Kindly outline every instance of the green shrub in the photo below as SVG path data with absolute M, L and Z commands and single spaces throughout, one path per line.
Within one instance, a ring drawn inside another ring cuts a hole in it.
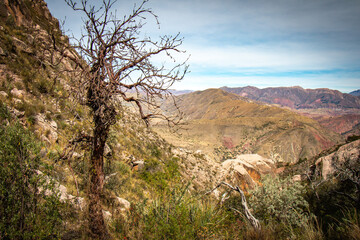
M 304 199 L 305 187 L 299 182 L 294 182 L 289 178 L 282 179 L 278 177 L 273 177 L 267 176 L 262 181 L 262 185 L 250 191 L 250 203 L 255 215 L 258 219 L 262 220 L 267 224 L 273 222 L 283 223 L 286 226 L 290 225 L 292 227 L 301 227 L 306 225 L 310 221 L 308 210 L 309 206 L 308 202 Z
M 37 170 L 41 168 L 44 173 L 49 168 L 39 160 L 39 145 L 30 132 L 25 129 L 17 122 L 5 127 L 0 125 L 0 239 L 44 239 L 55 238 L 59 234 L 61 223 L 60 204 L 53 182 L 44 174 L 38 172 Z M 8 117 L 2 113 L 1 116 Z
M 162 196 L 149 203 L 145 201 L 132 207 L 127 217 L 127 221 L 120 217 L 114 220 L 113 226 L 116 234 L 119 239 L 197 239 L 216 239 L 223 222 L 226 217 L 222 212 L 218 212 L 218 209 L 208 201 L 202 201 L 197 198 L 191 197 L 188 191 L 188 185 L 184 187 L 176 187 Z

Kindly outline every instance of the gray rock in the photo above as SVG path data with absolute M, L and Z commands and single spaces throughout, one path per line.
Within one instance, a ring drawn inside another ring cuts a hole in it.
M 52 119 L 49 123 L 50 127 L 51 127 L 55 130 L 57 130 L 58 127 L 56 122 L 53 120 Z
M 125 199 L 118 197 L 117 196 L 117 200 L 120 206 L 120 210 L 125 211 L 125 210 L 129 210 L 131 206 L 130 202 Z
M 21 50 L 22 51 L 28 53 L 32 53 L 31 47 L 30 49 L 23 41 L 22 41 L 15 37 L 12 38 L 12 39 L 15 46 Z
M 133 169 L 137 170 L 141 170 L 145 168 L 145 164 L 144 161 L 140 160 L 132 162 L 133 168 Z
M 11 108 L 10 113 L 12 113 L 15 117 L 20 118 L 24 117 L 25 113 L 24 111 L 19 111 L 16 109 L 12 109 Z
M 300 182 L 302 180 L 301 175 L 294 175 L 292 178 L 293 181 L 296 182 Z
M 319 172 L 320 170 L 321 176 L 325 179 L 326 179 L 334 174 L 337 170 L 335 166 L 338 166 L 344 163 L 350 163 L 359 161 L 360 151 L 360 140 L 358 140 L 344 145 L 340 147 L 337 151 L 332 153 L 329 155 L 319 158 L 315 163 L 316 168 Z
M 24 96 L 25 92 L 22 90 L 18 90 L 17 88 L 13 88 L 11 91 L 11 93 L 14 97 L 21 98 Z
M 35 118 L 36 124 L 44 131 L 42 132 L 47 132 L 47 136 L 43 136 L 46 137 L 47 137 L 50 142 L 54 143 L 58 139 L 57 126 L 56 122 L 54 121 L 48 122 L 42 114 L 39 114 L 35 116 Z M 46 142 L 47 142 L 46 139 L 42 139 Z
M 9 95 L 5 92 L 3 91 L 0 91 L 0 96 L 4 97 L 5 98 L 9 97 L 7 96 Z
M 77 153 L 79 152 L 74 152 L 72 155 L 73 158 L 75 159 L 79 159 L 83 157 L 83 154 Z
M 108 144 L 105 144 L 104 151 L 104 156 L 110 157 L 112 155 L 112 151 L 110 147 L 109 148 Z
M 23 101 L 19 99 L 15 98 L 13 98 L 12 101 L 14 102 L 15 106 L 21 104 Z
M 107 221 L 111 220 L 112 216 L 112 215 L 109 211 L 103 210 L 102 209 L 103 215 L 105 220 Z

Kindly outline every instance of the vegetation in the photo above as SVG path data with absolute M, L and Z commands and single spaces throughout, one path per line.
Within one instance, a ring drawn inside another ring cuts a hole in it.
M 309 205 L 304 198 L 305 188 L 300 182 L 294 182 L 289 178 L 282 179 L 277 177 L 272 177 L 268 176 L 262 180 L 262 185 L 257 187 L 249 192 L 251 196 L 250 199 L 255 216 L 267 223 L 272 222 L 277 222 L 286 226 L 297 227 L 303 226 L 308 222 L 310 218 L 308 210 Z
M 319 179 L 314 179 L 310 182 L 294 182 L 288 177 L 265 177 L 259 180 L 262 184 L 254 189 L 244 189 L 249 207 L 262 226 L 255 230 L 244 216 L 239 195 L 231 193 L 223 202 L 211 195 L 204 195 L 191 183 L 186 182 L 183 169 L 188 153 L 176 155 L 173 147 L 145 126 L 144 121 L 124 104 L 117 112 L 116 121 L 108 130 L 108 136 L 105 142 L 107 153 L 103 159 L 103 173 L 104 181 L 100 204 L 109 237 L 116 239 L 360 239 L 358 183 L 359 169 L 358 163 L 339 165 L 340 173 L 323 182 Z M 0 91 L 4 91 L 0 98 L 0 239 L 87 239 L 88 219 L 86 211 L 90 177 L 91 144 L 86 142 L 67 144 L 77 136 L 90 136 L 94 126 L 91 120 L 91 110 L 73 101 L 73 97 L 68 94 L 71 82 L 69 76 L 63 73 L 63 67 L 72 61 L 62 63 L 55 67 L 42 54 L 44 45 L 36 44 L 30 40 L 42 35 L 16 22 L 16 17 L 1 15 L 0 46 L 5 55 L 0 55 L 0 63 L 6 66 L 6 74 L 0 78 Z M 269 114 L 269 121 L 263 122 L 259 115 L 243 121 L 226 120 L 219 131 L 223 131 L 228 123 L 238 123 L 242 136 L 250 136 L 254 130 L 260 134 L 255 137 L 219 139 L 226 148 L 218 148 L 219 154 L 233 157 L 239 153 L 247 153 L 253 148 L 256 141 L 266 136 L 262 130 L 272 132 L 276 126 L 284 130 L 298 126 L 307 127 L 307 119 L 287 118 L 288 114 L 273 108 L 242 102 L 242 110 L 249 111 L 255 109 L 260 115 Z M 33 19 L 48 36 L 53 37 L 58 45 L 64 44 L 68 41 L 62 38 L 57 24 L 44 17 L 44 13 L 33 8 L 30 0 L 8 1 L 20 5 L 27 19 Z M 58 138 L 50 143 L 43 140 L 50 133 L 50 129 L 42 129 L 37 120 L 40 115 L 45 123 L 56 122 Z M 83 201 L 84 206 L 69 200 L 60 199 L 59 184 L 66 187 L 67 195 Z M 200 102 L 212 105 L 215 110 L 207 114 L 216 114 L 223 100 L 229 96 L 222 92 L 219 100 Z M 131 202 L 130 209 L 119 205 L 119 196 Z M 207 157 L 200 153 L 191 154 L 201 163 Z M 15 96 L 13 89 L 23 90 L 23 96 Z M 207 119 L 196 126 L 203 126 L 213 121 Z M 135 162 L 143 162 L 142 168 L 133 167 Z M 246 114 L 234 108 L 232 114 Z M 299 138 L 298 132 L 287 136 Z M 14 37 L 24 43 L 27 48 L 17 42 Z M 351 137 L 348 142 L 359 138 Z M 54 81 L 53 75 L 60 77 Z M 197 127 L 203 131 L 208 128 Z M 304 120 L 304 124 L 296 122 Z
M 39 154 L 40 145 L 29 131 L 25 129 L 16 121 L 6 126 L 0 125 L 0 239 L 36 239 L 57 238 L 60 234 L 62 223 L 61 206 L 54 182 L 47 177 L 46 172 L 50 170 L 48 165 L 41 161 Z M 0 109 L 0 121 L 11 121 L 10 115 L 6 107 L 1 102 Z

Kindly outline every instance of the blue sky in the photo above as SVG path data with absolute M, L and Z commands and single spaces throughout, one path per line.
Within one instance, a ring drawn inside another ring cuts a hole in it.
M 158 15 L 160 23 L 160 30 L 151 18 L 144 31 L 149 35 L 180 34 L 184 39 L 182 49 L 186 50 L 189 55 L 190 72 L 183 81 L 173 87 L 177 89 L 185 89 L 198 90 L 214 87 L 226 86 L 231 87 L 240 87 L 250 85 L 261 88 L 283 86 L 301 86 L 305 88 L 328 88 L 349 92 L 360 88 L 360 0 L 151 0 L 145 5 Z M 76 34 L 80 32 L 81 18 L 75 13 L 61 0 L 46 0 L 51 13 L 58 19 L 66 20 L 65 29 Z M 115 6 L 119 16 L 129 13 L 134 5 L 142 2 L 137 0 L 119 0 Z

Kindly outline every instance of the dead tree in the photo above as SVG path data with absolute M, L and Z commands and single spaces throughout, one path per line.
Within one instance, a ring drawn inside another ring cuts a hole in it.
M 185 61 L 177 63 L 173 57 L 174 53 L 183 53 L 179 48 L 183 40 L 177 36 L 161 36 L 157 42 L 148 37 L 142 37 L 141 30 L 147 18 L 152 17 L 157 23 L 157 16 L 149 9 L 145 8 L 146 0 L 139 6 L 134 8 L 131 14 L 119 19 L 111 9 L 115 2 L 114 0 L 103 0 L 100 7 L 93 6 L 86 0 L 77 1 L 73 0 L 64 0 L 71 8 L 84 14 L 84 24 L 81 39 L 75 39 L 74 52 L 72 48 L 60 48 L 56 43 L 54 46 L 63 58 L 71 59 L 76 65 L 76 70 L 79 74 L 75 80 L 80 103 L 89 107 L 92 115 L 93 127 L 89 177 L 88 210 L 89 228 L 93 239 L 104 239 L 109 237 L 103 217 L 101 203 L 101 194 L 103 190 L 104 180 L 103 168 L 104 162 L 104 147 L 108 138 L 109 128 L 115 123 L 119 108 L 124 102 L 131 102 L 136 106 L 142 119 L 149 125 L 149 118 L 158 117 L 163 118 L 170 123 L 175 123 L 175 121 L 162 114 L 159 107 L 159 100 L 171 95 L 169 88 L 176 82 L 182 80 L 188 69 Z M 161 56 L 161 61 L 170 60 L 172 66 L 166 66 L 153 60 L 153 56 Z
M 260 230 L 261 226 L 259 222 L 251 213 L 247 205 L 247 203 L 246 198 L 244 193 L 238 186 L 234 187 L 231 185 L 225 182 L 220 182 L 217 186 L 210 191 L 209 191 L 204 194 L 207 195 L 211 193 L 217 189 L 218 188 L 224 185 L 225 186 L 231 189 L 229 190 L 231 191 L 235 191 L 239 193 L 241 197 L 241 201 L 243 210 L 245 214 L 245 216 L 249 221 L 254 228 L 258 230 Z M 242 213 L 238 210 L 233 208 L 231 209 L 238 213 Z M 224 199 L 220 200 L 223 201 L 223 200 Z

